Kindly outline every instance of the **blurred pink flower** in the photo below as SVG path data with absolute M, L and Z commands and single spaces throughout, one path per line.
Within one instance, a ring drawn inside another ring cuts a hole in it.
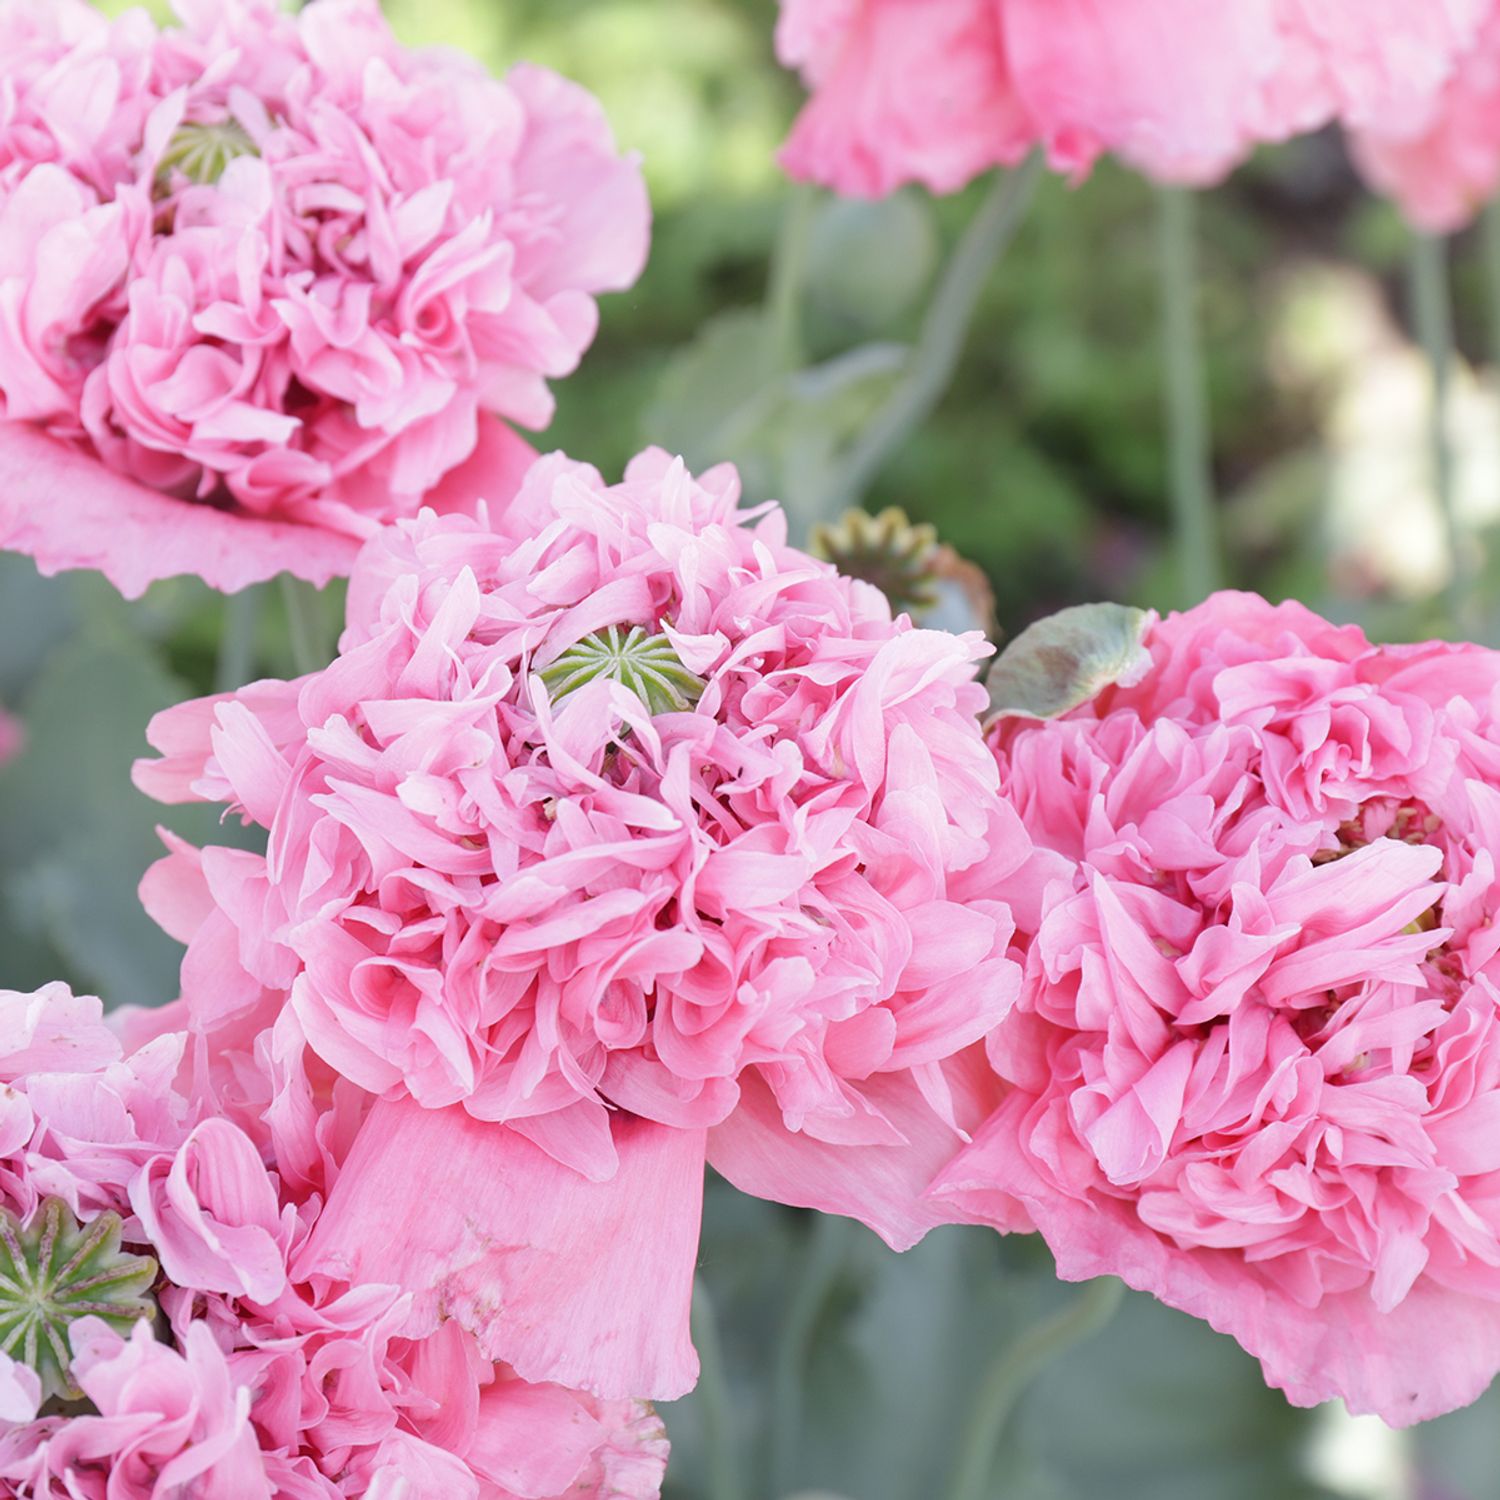
M 164 801 L 224 801 L 269 830 L 269 856 L 177 846 L 142 888 L 149 909 L 189 946 L 182 977 L 192 1025 L 219 1059 L 261 1051 L 292 1022 L 323 1066 L 379 1096 L 310 1247 L 308 1269 L 400 1282 L 430 1321 L 438 1305 L 462 1307 L 488 1353 L 523 1373 L 615 1395 L 678 1396 L 696 1375 L 685 1329 L 704 1155 L 748 1191 L 860 1217 L 896 1244 L 910 1244 L 938 1219 L 919 1195 L 973 1113 L 968 1065 L 956 1061 L 1002 1016 L 1017 992 L 1010 911 L 990 889 L 1026 859 L 1030 846 L 996 795 L 996 769 L 977 726 L 986 698 L 973 676 L 989 645 L 893 620 L 883 595 L 788 547 L 781 511 L 740 512 L 731 469 L 692 479 L 678 462 L 651 451 L 614 487 L 560 455 L 540 461 L 497 525 L 426 515 L 370 543 L 353 575 L 340 658 L 324 673 L 167 710 L 149 730 L 164 758 L 138 766 L 138 785 Z M 409 1204 L 409 1239 L 370 1233 L 398 1202 Z M 654 664 L 654 685 L 607 665 L 613 649 Z M 544 1311 L 566 1285 L 572 1311 L 564 1325 Z M 462 1202 L 467 1223 L 429 1208 Z M 242 1082 L 222 1061 L 225 1098 Z
M 1200 184 L 1223 176 L 1260 141 L 1280 140 L 1340 118 L 1352 124 L 1415 121 L 1450 75 L 1488 8 L 1488 0 L 1232 0 L 1212 6 L 1196 0 L 813 0 L 782 0 L 777 49 L 784 64 L 799 69 L 813 93 L 781 157 L 789 172 L 857 196 L 878 196 L 912 180 L 940 193 L 952 192 L 992 166 L 1016 164 L 1034 144 L 1044 147 L 1054 169 L 1079 174 L 1107 151 L 1159 179 Z
M 0 767 L 17 756 L 24 746 L 25 739 L 23 725 L 16 719 L 0 708 Z
M 396 1288 L 347 1277 L 334 1289 L 297 1273 L 340 1172 L 350 1124 L 371 1102 L 307 1087 L 295 1122 L 247 1119 L 248 1128 L 206 1112 L 184 1036 L 169 1029 L 182 1008 L 124 1016 L 121 1030 L 146 1038 L 140 1052 L 126 1052 L 99 1020 L 99 1004 L 53 985 L 33 997 L 0 993 L 8 1054 L 0 1054 L 7 1111 L 20 1099 L 30 1107 L 32 1150 L 13 1149 L 9 1115 L 0 1116 L 0 1176 L 5 1203 L 24 1220 L 42 1195 L 57 1192 L 42 1145 L 76 1138 L 68 1113 L 93 1105 L 101 1138 L 117 1128 L 115 1096 L 103 1087 L 113 1068 L 150 1081 L 160 1120 L 173 1122 L 115 1172 L 99 1173 L 77 1214 L 85 1222 L 106 1209 L 121 1215 L 126 1248 L 156 1257 L 162 1272 L 155 1289 L 162 1316 L 121 1333 L 93 1316 L 70 1324 L 71 1375 L 94 1407 L 87 1415 L 38 1415 L 40 1384 L 30 1368 L 0 1357 L 0 1492 L 46 1499 L 143 1500 L 169 1492 L 223 1500 L 348 1500 L 430 1495 L 465 1500 L 657 1500 L 668 1449 L 659 1419 L 639 1400 L 605 1401 L 551 1384 L 533 1385 L 481 1354 L 475 1339 L 448 1318 L 423 1339 L 404 1336 L 411 1304 Z M 315 1181 L 281 1167 L 280 1153 L 316 1141 L 328 1149 Z M 91 1070 L 101 1086 L 91 1100 L 83 1098 L 60 1068 Z M 398 1238 L 409 1228 L 399 1205 L 369 1233 Z M 83 1173 L 90 1158 L 69 1156 L 69 1167 Z
M 1465 227 L 1500 186 L 1500 8 L 1491 14 L 1477 46 L 1466 55 L 1454 79 L 1415 124 L 1374 120 L 1351 137 L 1355 161 L 1372 187 L 1393 197 L 1413 224 L 1431 233 L 1450 233 Z
M 348 569 L 360 538 L 424 503 L 459 511 L 507 499 L 532 451 L 498 419 L 544 428 L 554 407 L 547 380 L 571 373 L 597 330 L 596 294 L 632 285 L 645 260 L 650 214 L 638 164 L 619 154 L 596 100 L 548 71 L 522 65 L 500 83 L 453 53 L 408 53 L 392 37 L 373 0 L 317 0 L 294 18 L 267 0 L 179 1 L 180 26 L 158 32 L 138 11 L 111 22 L 76 0 L 0 0 L 0 48 L 7 60 L 0 114 L 0 545 L 31 552 L 44 569 L 97 565 L 129 594 L 172 572 L 191 571 L 228 590 L 288 568 L 318 582 Z
M 1043 909 L 1022 935 L 1026 971 L 1020 1002 L 987 1042 L 1005 1098 L 934 1187 L 938 1198 L 1008 1229 L 1040 1228 L 1068 1280 L 1112 1273 L 1235 1336 L 1298 1405 L 1342 1396 L 1352 1408 L 1403 1425 L 1472 1401 L 1500 1368 L 1500 965 L 1500 880 L 1500 652 L 1446 644 L 1380 648 L 1295 606 L 1225 593 L 1152 629 L 1150 674 L 1058 722 L 1001 720 L 995 736 L 1004 789 L 1052 869 L 1034 867 Z

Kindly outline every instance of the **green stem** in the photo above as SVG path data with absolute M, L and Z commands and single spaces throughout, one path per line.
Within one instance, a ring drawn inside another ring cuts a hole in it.
M 242 686 L 251 679 L 255 664 L 255 637 L 264 597 L 263 591 L 258 585 L 249 587 L 227 597 L 224 604 L 223 623 L 215 671 L 215 691 L 219 693 L 230 692 Z
M 771 1398 L 771 1419 L 769 1435 L 769 1494 L 781 1497 L 790 1493 L 796 1476 L 791 1471 L 802 1431 L 803 1383 L 817 1326 L 843 1266 L 854 1227 L 852 1221 L 829 1213 L 814 1218 L 808 1257 L 789 1307 L 776 1351 Z
M 300 676 L 326 667 L 332 655 L 324 639 L 318 591 L 311 585 L 288 574 L 282 574 L 280 584 L 290 638 L 292 659 L 295 672 Z
M 1488 330 L 1490 342 L 1490 356 L 1496 378 L 1500 380 L 1500 198 L 1492 198 L 1486 206 L 1483 217 L 1483 259 L 1488 310 Z
M 691 1311 L 691 1329 L 701 1366 L 697 1395 L 701 1404 L 704 1434 L 709 1466 L 708 1500 L 743 1500 L 744 1491 L 733 1426 L 733 1408 L 716 1316 L 711 1299 L 700 1278 L 694 1288 Z
M 801 328 L 801 302 L 816 198 L 813 188 L 803 184 L 794 184 L 785 204 L 780 228 L 772 257 L 767 294 L 767 313 L 780 368 L 788 372 L 800 368 L 805 359 Z
M 1450 580 L 1447 601 L 1451 624 L 1462 632 L 1471 624 L 1472 580 L 1469 554 L 1457 513 L 1454 457 L 1448 425 L 1455 350 L 1447 239 L 1415 233 L 1411 244 L 1410 283 L 1413 314 L 1418 338 L 1427 357 L 1432 377 L 1432 397 L 1429 409 L 1428 436 L 1431 470 L 1450 566 Z
M 1018 231 L 1044 170 L 1040 153 L 1034 153 L 1022 166 L 1001 175 L 965 232 L 948 265 L 928 311 L 906 376 L 852 447 L 845 460 L 832 497 L 834 512 L 860 502 L 887 462 L 936 409 L 956 373 L 977 306 L 994 267 Z
M 1185 606 L 1197 603 L 1222 585 L 1212 467 L 1212 439 L 1198 311 L 1199 279 L 1197 250 L 1196 201 L 1190 190 L 1162 186 L 1157 190 L 1163 350 L 1166 368 L 1166 421 L 1170 466 L 1170 491 L 1174 520 L 1181 601 Z
M 1038 1374 L 1054 1361 L 1104 1328 L 1114 1315 L 1123 1299 L 1124 1284 L 1109 1276 L 1090 1282 L 1065 1308 L 1022 1334 L 993 1364 L 980 1389 L 963 1443 L 948 1500 L 992 1500 L 998 1443 L 1014 1407 Z

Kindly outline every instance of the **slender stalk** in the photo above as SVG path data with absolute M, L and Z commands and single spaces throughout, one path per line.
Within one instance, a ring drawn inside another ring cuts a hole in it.
M 803 184 L 794 184 L 787 199 L 771 263 L 767 297 L 767 314 L 781 369 L 791 371 L 801 368 L 805 356 L 801 325 L 801 302 L 816 198 L 813 188 Z
M 1189 190 L 1161 186 L 1157 190 L 1163 348 L 1167 382 L 1166 419 L 1171 497 L 1182 604 L 1195 604 L 1222 585 L 1213 479 L 1211 427 L 1198 310 L 1199 278 L 1197 249 L 1196 200 Z
M 320 669 L 328 664 L 332 654 L 324 638 L 318 592 L 313 586 L 284 573 L 279 580 L 288 624 L 294 670 L 300 676 Z
M 255 637 L 264 597 L 262 588 L 253 586 L 226 597 L 223 614 L 223 624 L 215 670 L 215 692 L 228 692 L 243 686 L 252 677 L 255 661 Z
M 926 316 L 907 375 L 850 449 L 834 488 L 833 510 L 858 503 L 890 458 L 934 411 L 951 383 L 964 350 L 969 327 L 992 270 L 1018 231 L 1044 169 L 1041 156 L 1035 152 L 1023 165 L 1000 176 L 952 255 Z
M 743 1475 L 734 1434 L 731 1397 L 716 1316 L 711 1299 L 700 1278 L 692 1291 L 691 1328 L 701 1367 L 697 1394 L 701 1405 L 709 1468 L 708 1500 L 744 1500 Z
M 995 1493 L 994 1475 L 1000 1438 L 1015 1405 L 1038 1374 L 1054 1361 L 1104 1328 L 1114 1315 L 1123 1299 L 1124 1284 L 1107 1276 L 1091 1282 L 1064 1309 L 1025 1332 L 999 1355 L 981 1386 L 968 1429 L 962 1441 L 949 1500 L 990 1500 Z
M 1485 209 L 1482 222 L 1482 238 L 1491 362 L 1494 368 L 1496 378 L 1500 380 L 1500 198 L 1491 198 Z
M 802 1430 L 803 1384 L 818 1321 L 827 1304 L 846 1257 L 853 1229 L 852 1221 L 826 1213 L 815 1218 L 807 1260 L 788 1309 L 776 1352 L 771 1397 L 771 1420 L 769 1438 L 769 1494 L 777 1497 L 790 1494 L 796 1477 L 791 1470 Z
M 1455 462 L 1448 428 L 1455 350 L 1447 239 L 1417 233 L 1413 237 L 1410 265 L 1410 290 L 1417 335 L 1429 362 L 1432 381 L 1432 397 L 1429 412 L 1428 438 L 1432 478 L 1450 564 L 1450 579 L 1447 601 L 1451 624 L 1462 632 L 1472 623 L 1472 562 L 1456 509 Z

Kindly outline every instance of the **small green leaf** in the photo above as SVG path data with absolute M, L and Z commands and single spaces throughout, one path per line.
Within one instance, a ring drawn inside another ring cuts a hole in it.
M 1069 608 L 1032 625 L 1011 643 L 993 667 L 987 683 L 995 716 L 1014 715 L 1042 719 L 1055 718 L 1089 701 L 1111 684 L 1131 685 L 1145 675 L 1152 661 L 1142 642 L 1155 617 L 1150 613 L 1110 602 Z
M 238 123 L 231 119 L 216 123 L 183 123 L 172 135 L 158 165 L 157 179 L 168 183 L 176 171 L 198 185 L 216 185 L 232 160 L 242 156 L 260 154 L 254 141 Z
M 156 1306 L 148 1293 L 158 1271 L 154 1260 L 120 1250 L 121 1220 L 115 1212 L 102 1213 L 81 1227 L 61 1198 L 45 1199 L 24 1228 L 14 1214 L 0 1209 L 0 1352 L 31 1367 L 41 1379 L 43 1395 L 77 1399 L 82 1393 L 71 1378 L 68 1330 L 73 1322 L 92 1315 L 123 1334 L 138 1320 L 154 1316 Z
M 683 666 L 666 636 L 648 633 L 644 627 L 634 626 L 622 633 L 621 626 L 613 625 L 578 642 L 540 673 L 554 703 L 600 676 L 608 676 L 635 693 L 652 715 L 688 711 L 696 705 L 706 684 Z

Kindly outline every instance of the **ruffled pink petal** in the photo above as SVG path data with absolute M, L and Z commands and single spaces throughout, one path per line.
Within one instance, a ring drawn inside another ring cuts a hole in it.
M 9 1425 L 29 1422 L 35 1419 L 41 1400 L 40 1382 L 36 1373 L 27 1366 L 16 1362 L 4 1355 L 0 1355 L 0 1433 Z
M 904 1145 L 838 1146 L 786 1128 L 780 1106 L 765 1083 L 751 1073 L 742 1079 L 740 1104 L 729 1119 L 709 1132 L 708 1155 L 710 1165 L 740 1190 L 773 1201 L 854 1218 L 870 1227 L 896 1251 L 911 1248 L 931 1229 L 953 1221 L 952 1211 L 924 1197 L 929 1185 L 960 1144 L 959 1134 L 936 1114 L 908 1073 L 879 1076 L 863 1086 L 863 1095 L 905 1139 Z
M 160 1156 L 147 1163 L 130 1188 L 131 1205 L 174 1284 L 195 1290 L 243 1296 L 262 1304 L 273 1302 L 286 1284 L 285 1248 L 276 1189 L 250 1139 L 230 1121 L 214 1117 L 199 1124 L 173 1157 Z
M 1500 1359 L 1500 1302 L 1456 1293 L 1420 1278 L 1394 1309 L 1379 1312 L 1366 1289 L 1325 1295 L 1315 1313 L 1277 1286 L 1275 1272 L 1250 1278 L 1241 1253 L 1199 1249 L 1184 1252 L 1142 1224 L 1130 1207 L 1101 1197 L 1085 1203 L 1053 1190 L 1024 1166 L 1013 1112 L 1000 1116 L 944 1172 L 932 1195 L 970 1221 L 987 1221 L 1004 1230 L 1028 1228 L 1028 1214 L 1053 1251 L 1060 1277 L 1073 1282 L 1110 1274 L 1231 1336 L 1261 1361 L 1266 1380 L 1296 1405 L 1310 1407 L 1341 1396 L 1354 1414 L 1374 1413 L 1393 1426 L 1407 1426 L 1467 1406 L 1487 1390 Z
M 527 1381 L 554 1382 L 610 1398 L 676 1399 L 693 1387 L 698 1368 L 688 1335 L 688 1315 L 701 1209 L 704 1133 L 621 1119 L 614 1128 L 620 1167 L 612 1181 L 591 1184 L 506 1127 L 474 1120 L 459 1107 L 428 1111 L 407 1099 L 379 1102 L 364 1123 L 325 1210 L 297 1265 L 297 1276 L 397 1285 L 416 1295 L 413 1328 L 429 1333 L 442 1316 L 455 1317 L 475 1334 L 487 1356 L 507 1362 Z
M 290 522 L 255 519 L 209 505 L 180 500 L 147 488 L 107 469 L 101 462 L 29 428 L 0 421 L 0 549 L 26 553 L 49 576 L 66 570 L 93 569 L 103 573 L 127 598 L 139 597 L 155 581 L 181 575 L 197 575 L 214 588 L 229 594 L 287 571 L 318 586 L 349 572 L 360 545 L 355 538 Z
M 474 516 L 482 503 L 492 520 L 497 520 L 518 492 L 527 473 L 538 457 L 537 451 L 510 426 L 497 418 L 481 415 L 479 422 L 479 435 L 474 451 L 466 461 L 448 473 L 425 497 L 424 505 L 443 514 L 460 513 Z
M 54 982 L 31 994 L 0 989 L 0 1083 L 14 1081 L 32 1073 L 81 1073 L 102 1067 L 120 1057 L 121 1047 L 104 1022 L 102 1002 L 93 996 L 75 995 L 62 983 Z
M 556 1385 L 501 1380 L 490 1386 L 481 1396 L 475 1436 L 464 1457 L 477 1474 L 524 1500 L 547 1500 L 567 1493 L 604 1440 L 605 1430 L 590 1410 L 588 1398 Z
M 789 173 L 855 196 L 880 197 L 905 182 L 919 182 L 940 193 L 954 192 L 991 166 L 1019 162 L 1035 137 L 1014 95 L 994 0 L 868 0 L 857 8 L 842 0 L 824 1 L 824 9 L 838 13 L 815 26 L 807 3 L 790 8 L 777 35 L 784 61 L 800 66 L 814 92 L 779 157 Z
M 1494 11 L 1478 43 L 1463 57 L 1456 75 L 1418 129 L 1394 129 L 1376 117 L 1351 137 L 1354 160 L 1371 186 L 1395 199 L 1408 219 L 1429 233 L 1446 234 L 1463 229 L 1500 186 L 1500 10 Z
M 1069 172 L 1087 168 L 1098 155 L 1109 150 L 1163 178 L 1204 183 L 1222 175 L 1252 144 L 1247 128 L 1252 99 L 1278 61 L 1279 49 L 1269 6 L 1259 3 L 1204 4 L 1188 0 L 1003 0 L 1005 40 L 1017 91 L 1055 167 Z

